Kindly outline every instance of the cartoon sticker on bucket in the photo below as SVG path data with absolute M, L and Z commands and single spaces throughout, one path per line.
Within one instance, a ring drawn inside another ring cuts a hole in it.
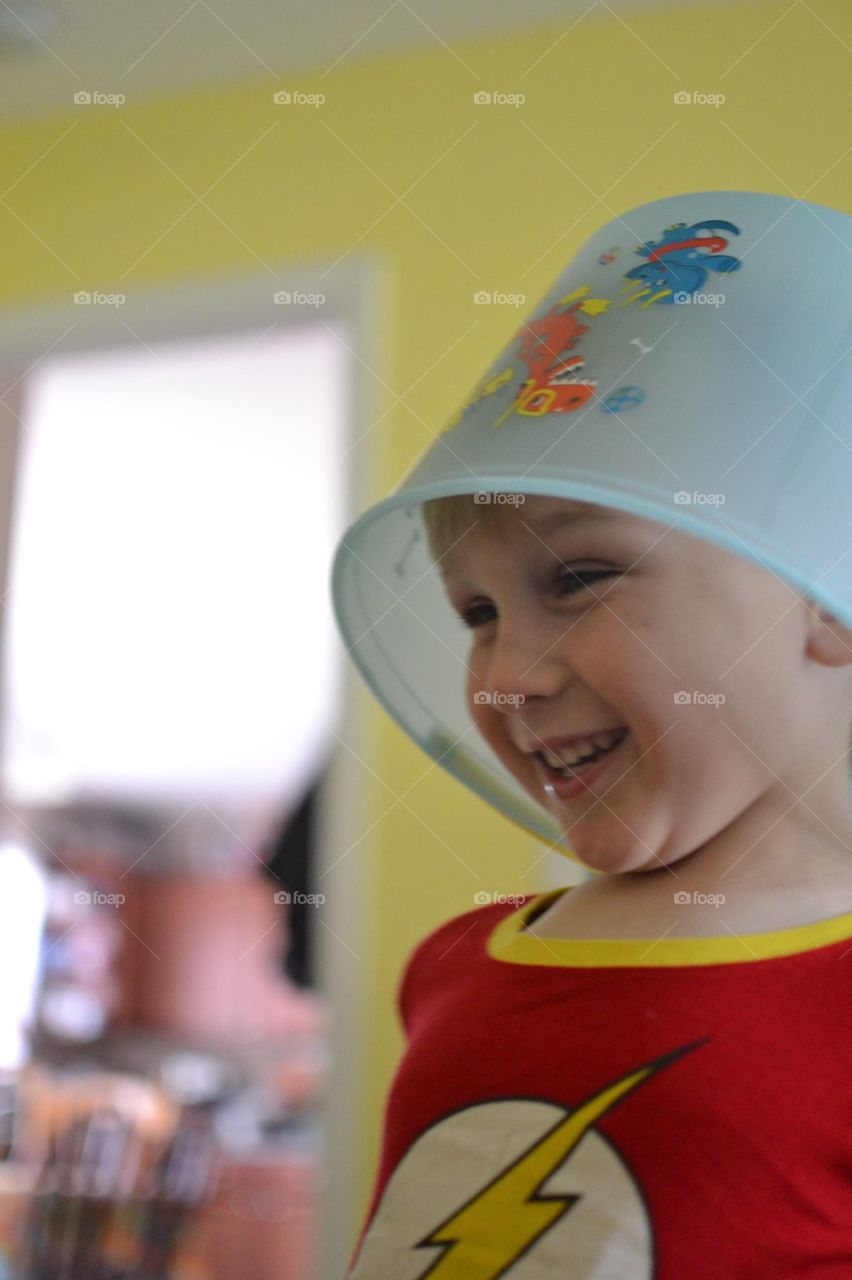
M 720 252 L 728 246 L 728 239 L 712 232 L 725 231 L 737 236 L 741 233 L 734 224 L 723 220 L 709 219 L 689 226 L 685 223 L 675 223 L 665 229 L 658 242 L 649 241 L 636 247 L 635 252 L 649 260 L 624 273 L 624 290 L 631 291 L 622 306 L 643 297 L 642 308 L 658 302 L 671 304 L 676 293 L 693 294 L 705 285 L 709 270 L 729 273 L 741 268 L 741 259 Z
M 522 328 L 517 355 L 529 371 L 506 409 L 491 425 L 498 427 L 513 413 L 528 417 L 576 411 L 597 396 L 598 382 L 583 355 L 574 351 L 591 326 L 581 321 L 580 314 L 591 319 L 605 313 L 615 300 L 588 296 L 591 286 L 586 283 L 566 295 L 539 317 Z M 623 273 L 621 309 L 641 299 L 641 310 L 655 303 L 670 303 L 695 295 L 706 282 L 710 271 L 732 273 L 742 266 L 741 260 L 722 251 L 728 247 L 728 236 L 740 235 L 739 228 L 727 220 L 708 219 L 691 224 L 676 222 L 665 228 L 658 239 L 636 245 L 635 252 L 647 261 Z M 470 407 L 514 381 L 518 374 L 512 363 L 486 377 L 443 432 L 454 430 Z M 645 392 L 633 386 L 616 389 L 601 401 L 601 407 L 610 414 L 639 405 Z M 617 246 L 598 255 L 598 265 L 608 266 L 619 252 Z
M 499 426 L 512 411 L 529 417 L 581 408 L 595 393 L 597 380 L 586 375 L 584 356 L 569 354 L 591 327 L 580 321 L 579 314 L 592 318 L 605 312 L 612 303 L 611 299 L 587 297 L 591 286 L 583 285 L 566 295 L 541 316 L 523 328 L 518 355 L 527 367 L 528 373 L 508 408 L 492 425 Z M 464 406 L 445 430 L 453 429 L 470 406 L 513 380 L 515 373 L 514 366 L 510 365 L 497 373 L 489 375 L 480 385 L 472 399 Z

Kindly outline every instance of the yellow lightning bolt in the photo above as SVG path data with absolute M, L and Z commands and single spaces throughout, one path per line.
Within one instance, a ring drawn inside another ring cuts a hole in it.
M 558 1123 L 466 1205 L 418 1243 L 418 1247 L 441 1245 L 447 1250 L 422 1276 L 422 1280 L 496 1280 L 581 1198 L 572 1194 L 541 1196 L 537 1190 L 567 1158 L 594 1123 L 648 1077 L 705 1041 L 697 1041 L 655 1060 L 598 1092 Z

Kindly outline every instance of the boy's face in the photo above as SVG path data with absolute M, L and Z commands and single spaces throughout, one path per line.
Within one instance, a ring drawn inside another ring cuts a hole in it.
M 440 563 L 452 607 L 472 624 L 467 699 L 475 724 L 493 751 L 531 796 L 556 817 L 578 857 L 595 870 L 614 873 L 658 869 L 704 845 L 770 791 L 786 811 L 845 749 L 847 726 L 829 707 L 826 667 L 808 654 L 808 603 L 770 571 L 660 523 L 580 502 L 529 496 L 518 506 L 494 507 L 452 546 Z M 555 794 L 537 754 L 543 741 L 624 727 L 629 733 L 599 782 L 567 798 Z M 565 571 L 596 571 L 607 573 L 582 584 Z

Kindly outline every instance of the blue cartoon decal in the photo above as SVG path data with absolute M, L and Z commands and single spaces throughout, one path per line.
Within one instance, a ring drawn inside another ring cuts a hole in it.
M 631 282 L 622 287 L 631 291 L 622 306 L 641 298 L 643 308 L 658 302 L 671 304 L 676 294 L 693 294 L 705 285 L 709 270 L 729 273 L 741 268 L 741 259 L 720 253 L 729 243 L 724 236 L 715 233 L 722 231 L 739 236 L 739 229 L 729 222 L 713 218 L 692 224 L 676 223 L 666 228 L 658 242 L 649 241 L 636 247 L 635 252 L 649 261 L 624 272 L 625 281 Z
M 644 401 L 645 393 L 640 387 L 630 385 L 621 387 L 607 395 L 601 403 L 601 407 L 604 412 L 616 414 L 625 410 L 637 407 Z

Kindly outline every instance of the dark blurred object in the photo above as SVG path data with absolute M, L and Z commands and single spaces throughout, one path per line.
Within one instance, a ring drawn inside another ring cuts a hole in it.
M 161 1280 L 168 1275 L 177 1250 L 178 1243 L 194 1210 L 209 1198 L 216 1151 L 209 1113 L 202 1108 L 184 1108 L 170 1146 L 160 1162 L 154 1195 L 150 1199 L 144 1219 L 140 1262 L 133 1275 L 133 1280 Z
M 265 870 L 281 889 L 289 891 L 293 899 L 283 905 L 287 923 L 288 947 L 282 959 L 283 970 L 299 987 L 313 987 L 315 983 L 312 949 L 316 919 L 316 907 L 310 896 L 315 895 L 316 869 L 316 829 L 319 798 L 328 769 L 327 762 L 315 776 L 295 810 L 290 812 L 278 834 L 273 836 L 264 858 Z
M 42 1074 L 21 1091 L 21 1103 L 38 1104 L 35 1126 L 43 1141 L 43 1156 L 32 1168 L 35 1176 L 27 1213 L 20 1218 L 14 1246 L 12 1275 L 18 1280 L 165 1280 L 177 1274 L 179 1252 L 198 1208 L 214 1194 L 219 1172 L 218 1150 L 209 1113 L 203 1108 L 181 1106 L 153 1083 L 103 1072 L 85 1072 L 65 1077 Z
M 0 1105 L 6 1108 L 5 1155 L 0 1161 L 0 1279 L 5 1280 L 265 1280 L 306 1280 L 317 1273 L 315 1222 L 324 1178 L 322 1141 L 310 1103 L 325 1065 L 305 1042 L 294 1053 L 285 1090 L 271 1056 L 241 1080 L 223 1058 L 183 1052 L 167 1056 L 154 1077 L 81 1066 L 56 1072 L 30 1062 L 20 1072 L 0 1074 Z
M 25 833 L 19 837 L 37 842 L 42 861 L 97 882 L 100 877 L 120 882 L 114 886 L 121 890 L 127 872 L 146 877 L 180 874 L 205 876 L 232 875 L 255 868 L 257 855 L 241 834 L 251 830 L 255 816 L 255 808 L 226 803 L 194 805 L 187 809 L 185 804 L 90 796 L 67 804 L 34 806 L 16 805 L 4 821 Z

